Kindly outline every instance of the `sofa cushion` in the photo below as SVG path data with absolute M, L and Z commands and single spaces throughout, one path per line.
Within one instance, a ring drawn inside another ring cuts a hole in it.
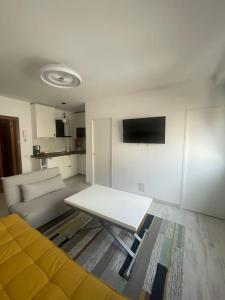
M 8 208 L 9 207 L 14 204 L 22 201 L 22 194 L 20 186 L 25 184 L 32 183 L 40 181 L 51 178 L 60 174 L 60 170 L 58 166 L 53 168 L 46 168 L 48 169 L 33 172 L 16 175 L 2 178 L 3 187 L 5 196 L 5 199 L 7 203 Z
M 30 224 L 36 228 L 46 223 L 67 211 L 72 208 L 65 204 L 64 199 L 70 196 L 75 193 L 73 191 L 67 188 L 61 189 L 34 199 L 27 202 L 23 202 L 17 203 L 9 207 L 10 212 L 19 214 L 22 217 Z
M 36 182 L 22 185 L 21 186 L 23 197 L 23 201 L 26 202 L 32 200 L 41 196 L 55 191 L 61 189 L 65 187 L 65 185 L 60 174 L 51 178 Z
M 42 300 L 89 300 L 122 300 L 127 298 L 118 293 L 88 272 L 71 259 L 60 249 L 45 237 L 29 225 L 17 215 L 11 215 L 0 219 L 0 235 L 5 237 L 5 240 L 1 239 L 0 250 L 0 299 L 15 300 L 27 299 Z

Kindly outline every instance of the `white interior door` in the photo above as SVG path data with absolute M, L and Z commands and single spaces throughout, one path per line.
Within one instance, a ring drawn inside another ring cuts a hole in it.
M 97 119 L 92 121 L 92 174 L 93 180 L 92 180 L 94 184 L 98 184 L 106 186 L 111 186 L 111 130 L 112 124 L 111 119 Z
M 182 206 L 187 209 L 216 217 L 225 218 L 225 107 L 206 108 L 205 109 L 193 110 L 187 112 L 186 129 L 185 156 Z

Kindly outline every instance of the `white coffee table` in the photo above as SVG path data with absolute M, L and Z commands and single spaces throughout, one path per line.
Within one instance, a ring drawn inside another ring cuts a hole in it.
M 124 275 L 128 278 L 139 250 L 144 239 L 146 232 L 141 239 L 136 233 L 140 227 L 152 202 L 152 198 L 145 197 L 138 195 L 113 189 L 108 187 L 97 185 L 92 185 L 92 186 L 65 199 L 64 201 L 68 204 L 98 219 L 101 224 L 113 237 L 119 244 L 132 258 L 131 262 Z M 112 225 L 119 227 L 133 234 L 133 237 L 139 241 L 139 247 L 135 253 L 128 247 L 126 243 L 115 234 L 112 229 Z

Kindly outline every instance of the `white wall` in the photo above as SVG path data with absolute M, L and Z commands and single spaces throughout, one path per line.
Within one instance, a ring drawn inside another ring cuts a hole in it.
M 92 182 L 91 157 L 91 120 L 97 118 L 112 117 L 112 187 L 123 190 L 138 193 L 138 183 L 143 183 L 145 187 L 144 195 L 148 196 L 177 205 L 180 204 L 182 181 L 183 153 L 184 149 L 185 116 L 186 109 L 210 106 L 225 105 L 225 97 L 224 90 L 220 90 L 215 88 L 211 81 L 207 80 L 194 83 L 184 84 L 164 89 L 158 89 L 116 98 L 112 99 L 97 100 L 97 99 L 86 102 L 87 153 L 87 181 Z M 147 145 L 127 144 L 122 143 L 122 119 L 129 118 L 155 116 L 161 115 L 166 115 L 166 145 L 160 145 L 151 144 Z
M 34 140 L 33 139 L 33 144 L 36 145 L 40 145 L 40 148 L 42 152 L 47 152 L 64 151 L 69 148 L 72 150 L 76 149 L 75 148 L 75 143 L 73 138 L 38 138 Z
M 23 172 L 27 172 L 31 171 L 31 160 L 30 156 L 32 153 L 32 143 L 31 120 L 31 114 L 30 103 L 29 103 L 6 97 L 0 96 L 0 115 L 10 116 L 17 117 L 19 118 L 20 136 L 21 148 L 22 170 Z M 23 131 L 25 131 L 26 136 L 25 140 L 23 136 Z

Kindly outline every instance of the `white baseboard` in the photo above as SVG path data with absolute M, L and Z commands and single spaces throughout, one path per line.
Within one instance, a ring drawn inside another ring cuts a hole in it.
M 179 204 L 172 203 L 167 201 L 156 199 L 154 197 L 153 201 L 158 203 L 170 206 L 175 207 L 180 209 L 181 207 L 181 205 Z

